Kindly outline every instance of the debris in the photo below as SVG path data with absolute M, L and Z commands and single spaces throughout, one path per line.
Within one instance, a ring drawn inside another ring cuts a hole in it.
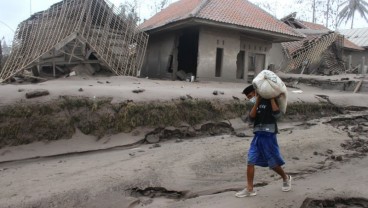
M 158 143 L 160 140 L 159 136 L 155 134 L 149 134 L 151 135 L 147 135 L 145 140 L 149 143 L 152 144 Z
M 145 91 L 144 89 L 136 89 L 131 92 L 136 93 L 138 94 L 141 93 Z
M 246 137 L 246 134 L 242 132 L 240 132 L 235 134 L 237 135 L 235 136 L 240 137 Z
M 343 159 L 341 155 L 339 156 L 337 156 L 336 159 L 338 161 L 342 161 Z
M 304 92 L 301 90 L 293 90 L 295 91 L 291 91 L 296 94 L 300 94 Z
M 188 99 L 193 99 L 193 97 L 188 94 L 186 95 Z
M 186 96 L 180 96 L 180 100 L 184 101 L 188 98 Z
M 153 148 L 157 148 L 162 146 L 159 144 L 155 144 L 151 147 Z
M 213 95 L 218 95 L 218 91 L 216 89 L 214 92 L 213 90 Z
M 108 84 L 112 83 L 110 81 L 106 81 L 107 85 Z
M 329 31 L 329 28 L 315 30 L 314 28 L 310 28 L 307 24 L 296 19 L 296 12 L 281 19 L 286 24 L 296 29 L 303 29 L 301 32 L 305 34 L 306 37 L 302 40 L 298 41 L 286 42 L 281 43 L 282 49 L 285 56 L 285 62 L 284 72 L 292 72 L 300 74 L 319 74 L 328 75 L 339 74 L 345 71 L 345 66 L 343 58 L 344 36 L 336 32 Z
M 182 70 L 181 70 L 177 72 L 176 75 L 180 80 L 185 81 L 187 76 L 185 72 Z
M 37 97 L 46 96 L 50 94 L 48 90 L 37 90 L 35 91 L 26 93 L 26 98 L 28 99 Z
M 326 151 L 328 154 L 332 154 L 333 152 L 333 150 L 329 149 Z
M 81 88 L 77 91 L 82 92 L 83 90 L 83 88 Z
M 238 100 L 241 100 L 237 97 L 236 96 L 232 96 L 234 100 L 240 101 Z
M 18 92 L 23 92 L 25 90 L 23 89 L 18 89 Z
M 69 76 L 76 76 L 76 72 L 75 71 L 71 71 L 73 72 L 69 73 Z
M 102 84 L 104 83 L 100 81 L 96 81 L 98 82 L 97 83 Z
M 297 157 L 292 157 L 293 160 L 301 160 Z
M 358 83 L 354 91 L 354 93 L 357 93 L 360 89 L 361 86 L 363 82 L 363 79 L 361 79 Z
M 135 156 L 135 153 L 129 153 L 130 156 Z

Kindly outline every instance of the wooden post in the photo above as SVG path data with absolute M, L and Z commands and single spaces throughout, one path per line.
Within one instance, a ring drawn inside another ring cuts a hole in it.
M 173 56 L 173 60 L 172 65 L 173 69 L 172 80 L 176 81 L 175 80 L 177 79 L 178 63 L 178 54 L 179 50 L 178 52 L 179 42 L 180 36 L 178 35 L 176 35 L 174 42 Z
M 360 71 L 359 69 L 359 74 L 363 74 L 363 72 L 365 64 L 365 56 L 363 56 L 361 62 Z
M 358 83 L 354 91 L 354 93 L 357 93 L 359 90 L 363 82 L 363 78 L 364 79 L 363 77 Z
M 54 48 L 53 53 L 53 60 L 52 58 L 53 62 L 52 60 L 53 68 L 53 76 L 56 77 L 56 70 L 55 57 L 55 53 L 56 55 L 55 50 Z
M 352 63 L 352 55 L 349 55 L 348 58 L 348 71 L 351 71 Z

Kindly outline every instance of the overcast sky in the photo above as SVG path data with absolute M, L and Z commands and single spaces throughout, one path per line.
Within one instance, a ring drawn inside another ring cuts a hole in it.
M 0 39 L 4 36 L 9 45 L 13 37 L 18 24 L 29 17 L 31 13 L 33 13 L 47 9 L 53 4 L 61 0 L 0 0 Z M 292 12 L 286 2 L 289 2 L 289 0 L 278 0 L 277 3 L 278 11 L 274 14 L 278 19 Z M 151 0 L 140 0 L 141 4 L 139 7 L 139 15 L 143 18 L 148 18 L 152 15 L 152 11 L 150 7 Z M 364 20 L 360 17 L 355 20 L 354 28 L 368 27 L 368 23 L 364 22 Z M 126 0 L 108 0 L 117 6 Z M 348 26 L 342 26 L 338 28 L 342 29 L 349 29 L 349 23 Z M 172 3 L 178 0 L 171 0 Z

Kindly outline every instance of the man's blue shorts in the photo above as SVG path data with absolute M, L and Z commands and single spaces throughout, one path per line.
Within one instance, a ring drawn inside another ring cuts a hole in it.
M 248 165 L 255 165 L 257 166 L 273 168 L 277 166 L 281 166 L 285 164 L 285 163 L 280 153 L 278 144 L 277 142 L 276 133 L 262 132 L 256 132 L 254 137 L 251 143 L 250 148 L 248 154 Z

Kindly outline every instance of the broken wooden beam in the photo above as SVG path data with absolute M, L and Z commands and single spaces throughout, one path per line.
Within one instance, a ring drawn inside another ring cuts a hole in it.
M 48 90 L 37 90 L 35 91 L 34 91 L 26 93 L 26 98 L 28 99 L 38 97 L 45 96 L 50 94 Z

